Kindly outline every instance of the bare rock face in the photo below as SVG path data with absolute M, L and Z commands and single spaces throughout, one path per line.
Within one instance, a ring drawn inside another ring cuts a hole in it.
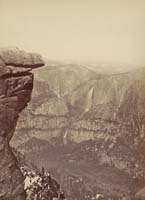
M 23 177 L 17 165 L 17 162 L 10 148 L 9 143 L 14 133 L 18 118 L 20 113 L 27 105 L 31 98 L 31 94 L 33 87 L 33 75 L 30 71 L 34 68 L 43 66 L 44 63 L 40 55 L 25 52 L 16 48 L 14 49 L 1 49 L 0 52 L 0 200 L 21 200 L 25 199 L 25 194 L 23 188 Z

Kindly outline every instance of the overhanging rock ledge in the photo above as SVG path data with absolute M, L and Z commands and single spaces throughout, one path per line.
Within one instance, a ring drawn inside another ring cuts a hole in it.
M 19 114 L 27 105 L 30 100 L 33 87 L 33 75 L 30 71 L 35 68 L 44 66 L 45 64 L 41 56 L 37 54 L 33 53 L 29 53 L 22 51 L 17 48 L 4 48 L 0 50 L 0 200 L 22 200 L 26 199 L 23 184 L 23 177 L 17 165 L 17 162 L 13 154 L 9 145 L 10 140 L 14 133 L 18 118 Z

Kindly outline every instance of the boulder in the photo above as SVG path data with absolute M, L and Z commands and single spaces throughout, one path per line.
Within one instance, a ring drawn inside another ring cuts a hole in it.
M 0 51 L 0 63 L 2 63 L 6 65 L 11 65 L 17 67 L 26 67 L 35 68 L 40 67 L 44 65 L 44 62 L 42 58 L 39 54 L 33 53 L 28 53 L 24 51 L 20 50 L 17 48 L 12 48 L 6 49 L 8 48 L 2 48 Z

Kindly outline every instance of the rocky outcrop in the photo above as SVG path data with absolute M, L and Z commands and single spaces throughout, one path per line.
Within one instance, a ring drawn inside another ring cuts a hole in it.
M 14 133 L 18 118 L 20 113 L 27 105 L 31 98 L 31 94 L 33 86 L 33 75 L 30 71 L 34 68 L 40 67 L 44 65 L 42 58 L 38 54 L 27 53 L 16 48 L 12 49 L 1 49 L 0 52 L 0 200 L 21 200 L 25 199 L 25 195 L 23 187 L 23 177 L 17 165 L 17 162 L 10 148 L 9 143 Z

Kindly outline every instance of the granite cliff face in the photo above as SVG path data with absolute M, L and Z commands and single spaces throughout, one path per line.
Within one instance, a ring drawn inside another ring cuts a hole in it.
M 129 177 L 130 182 L 126 185 L 126 181 L 118 184 L 114 183 L 109 190 L 114 194 L 120 196 L 123 192 L 127 194 L 130 192 L 134 193 L 138 187 L 136 187 L 137 180 L 145 181 L 145 155 L 144 157 L 145 144 L 145 68 L 135 69 L 128 72 L 111 74 L 98 72 L 89 66 L 68 64 L 58 64 L 51 67 L 48 63 L 49 67 L 37 73 L 32 102 L 28 108 L 27 113 L 25 110 L 21 115 L 13 141 L 12 145 L 31 159 L 34 158 L 30 155 L 36 154 L 35 161 L 38 156 L 43 163 L 42 156 L 43 154 L 45 165 L 47 158 L 50 166 L 49 158 L 53 160 L 50 154 L 55 155 L 55 162 L 58 153 L 60 158 L 56 169 L 64 159 L 66 163 L 61 168 L 68 168 L 69 174 L 73 173 L 71 168 L 80 168 L 82 173 L 87 174 L 89 169 L 95 173 L 98 166 L 108 166 L 112 171 L 112 175 L 104 180 L 105 172 L 108 177 L 108 168 L 103 171 L 102 176 L 92 175 L 100 182 L 97 186 L 102 184 L 101 189 L 107 194 L 107 187 L 113 183 L 114 179 L 126 180 L 119 175 L 120 171 L 123 173 L 123 177 Z M 43 86 L 43 94 L 39 89 Z M 124 185 L 124 189 L 119 185 Z M 39 166 L 39 162 L 35 163 Z M 67 165 L 71 165 L 70 169 Z M 94 166 L 93 170 L 90 166 Z M 77 173 L 80 173 L 78 169 Z M 109 185 L 108 180 L 110 180 Z
M 18 118 L 20 113 L 27 105 L 31 98 L 31 94 L 33 86 L 33 75 L 30 71 L 34 68 L 40 67 L 44 65 L 42 58 L 38 54 L 27 53 L 16 48 L 12 49 L 1 49 L 0 52 L 0 200 L 21 200 L 25 199 L 25 195 L 23 187 L 23 177 L 17 165 L 17 162 L 10 148 L 9 143 L 14 133 Z

